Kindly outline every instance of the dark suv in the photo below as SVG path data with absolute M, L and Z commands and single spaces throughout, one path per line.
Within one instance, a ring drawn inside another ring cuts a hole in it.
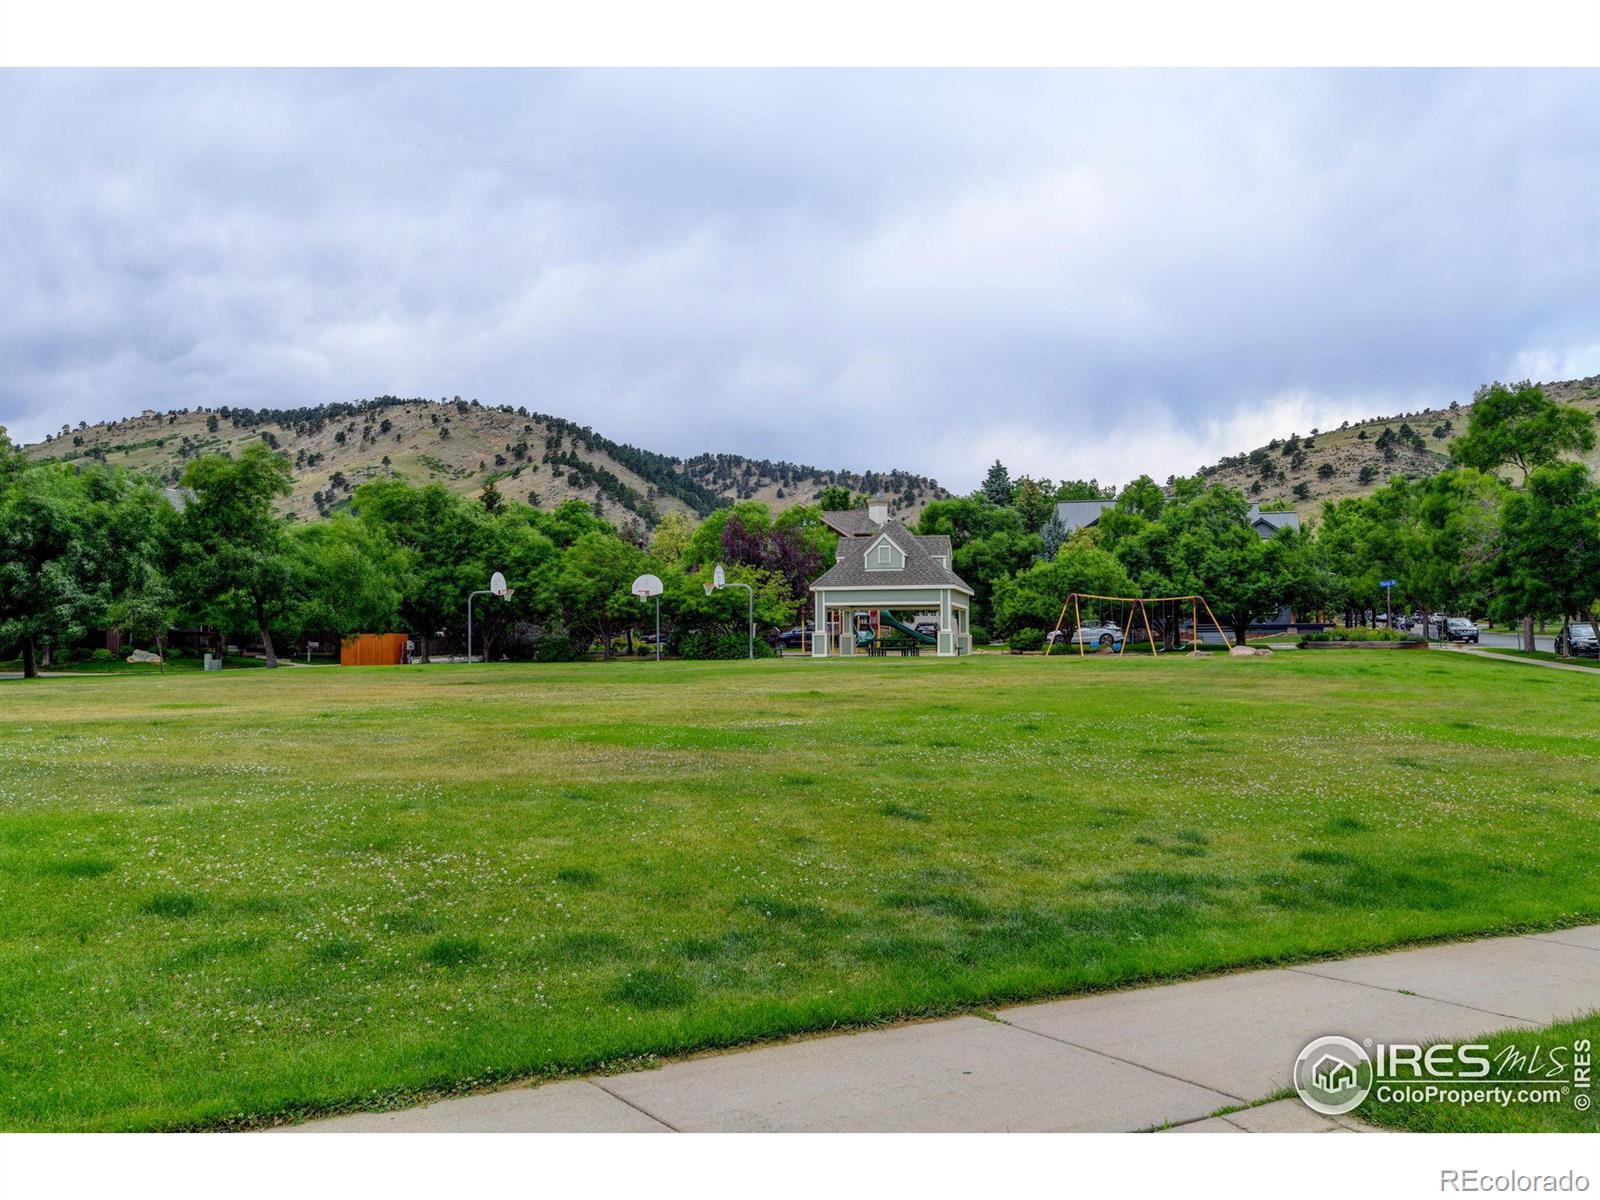
M 808 622 L 803 630 L 798 625 L 777 634 L 776 643 L 788 649 L 797 649 L 802 647 L 805 642 L 809 640 L 814 631 L 814 624 Z
M 1569 653 L 1574 656 L 1582 656 L 1600 658 L 1600 640 L 1594 625 L 1574 623 L 1568 626 L 1566 630 L 1557 634 L 1555 641 L 1555 649 L 1557 653 Z M 1570 651 L 1565 650 L 1566 641 L 1570 638 Z
M 1474 623 L 1464 618 L 1452 617 L 1445 622 L 1445 635 L 1450 642 L 1469 642 L 1475 644 L 1479 643 L 1479 629 Z

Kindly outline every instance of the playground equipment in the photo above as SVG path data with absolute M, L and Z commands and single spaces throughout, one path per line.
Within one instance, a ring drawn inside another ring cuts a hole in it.
M 1128 605 L 1122 636 L 1115 652 L 1119 657 L 1125 653 L 1136 615 L 1140 616 L 1152 658 L 1158 653 L 1146 604 L 1180 604 L 1187 601 L 1191 609 L 1191 653 L 1199 653 L 1199 629 L 1198 612 L 1202 607 L 1227 646 L 1232 647 L 1232 642 L 1215 617 L 1204 598 L 1198 595 L 1158 597 L 1118 597 L 1073 592 L 1066 598 L 1052 636 L 1047 641 L 1045 655 L 1049 655 L 1059 640 L 1061 628 L 1070 606 L 1073 613 L 1072 630 L 1083 628 L 1080 601 L 1103 601 Z M 1074 637 L 1080 657 L 1085 654 L 1082 637 Z
M 892 613 L 886 610 L 879 610 L 878 615 L 883 622 L 919 643 L 925 645 L 934 645 L 938 642 L 936 635 L 924 633 L 896 619 Z

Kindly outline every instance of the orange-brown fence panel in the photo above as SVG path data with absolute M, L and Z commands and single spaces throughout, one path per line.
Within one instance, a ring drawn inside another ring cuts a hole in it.
M 361 634 L 342 638 L 340 662 L 342 666 L 369 666 L 398 665 L 403 664 L 407 634 Z

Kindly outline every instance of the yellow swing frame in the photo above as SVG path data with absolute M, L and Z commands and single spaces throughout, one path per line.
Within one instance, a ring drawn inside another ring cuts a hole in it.
M 1073 630 L 1082 629 L 1080 600 L 1097 600 L 1119 602 L 1138 606 L 1129 609 L 1118 656 L 1124 655 L 1136 610 L 1143 621 L 1152 658 L 1157 655 L 1153 634 L 1146 607 L 1147 602 L 1161 603 L 1188 601 L 1191 606 L 1191 653 L 1199 653 L 1198 628 L 1198 611 L 1202 606 L 1226 645 L 1231 649 L 1233 643 L 1214 615 L 1205 599 L 1198 595 L 1155 597 L 1123 597 L 1074 592 L 1069 594 L 1064 603 L 1054 633 L 1059 633 L 1069 607 L 1073 610 L 1074 619 Z M 1081 636 L 1075 639 L 1080 657 L 1085 657 L 1085 652 Z M 1045 650 L 1046 657 L 1053 651 L 1056 640 L 1050 639 Z

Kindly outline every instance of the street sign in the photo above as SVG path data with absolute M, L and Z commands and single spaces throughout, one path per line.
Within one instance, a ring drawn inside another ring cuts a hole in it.
M 1391 579 L 1392 580 L 1381 580 L 1379 586 L 1387 589 L 1396 586 L 1396 581 Z
M 508 590 L 507 582 L 502 573 L 497 571 L 493 573 L 488 590 L 493 594 L 497 596 L 503 596 L 507 594 Z
M 724 569 L 722 565 L 718 564 L 714 569 L 713 582 L 714 587 L 718 589 L 723 588 L 726 582 Z

